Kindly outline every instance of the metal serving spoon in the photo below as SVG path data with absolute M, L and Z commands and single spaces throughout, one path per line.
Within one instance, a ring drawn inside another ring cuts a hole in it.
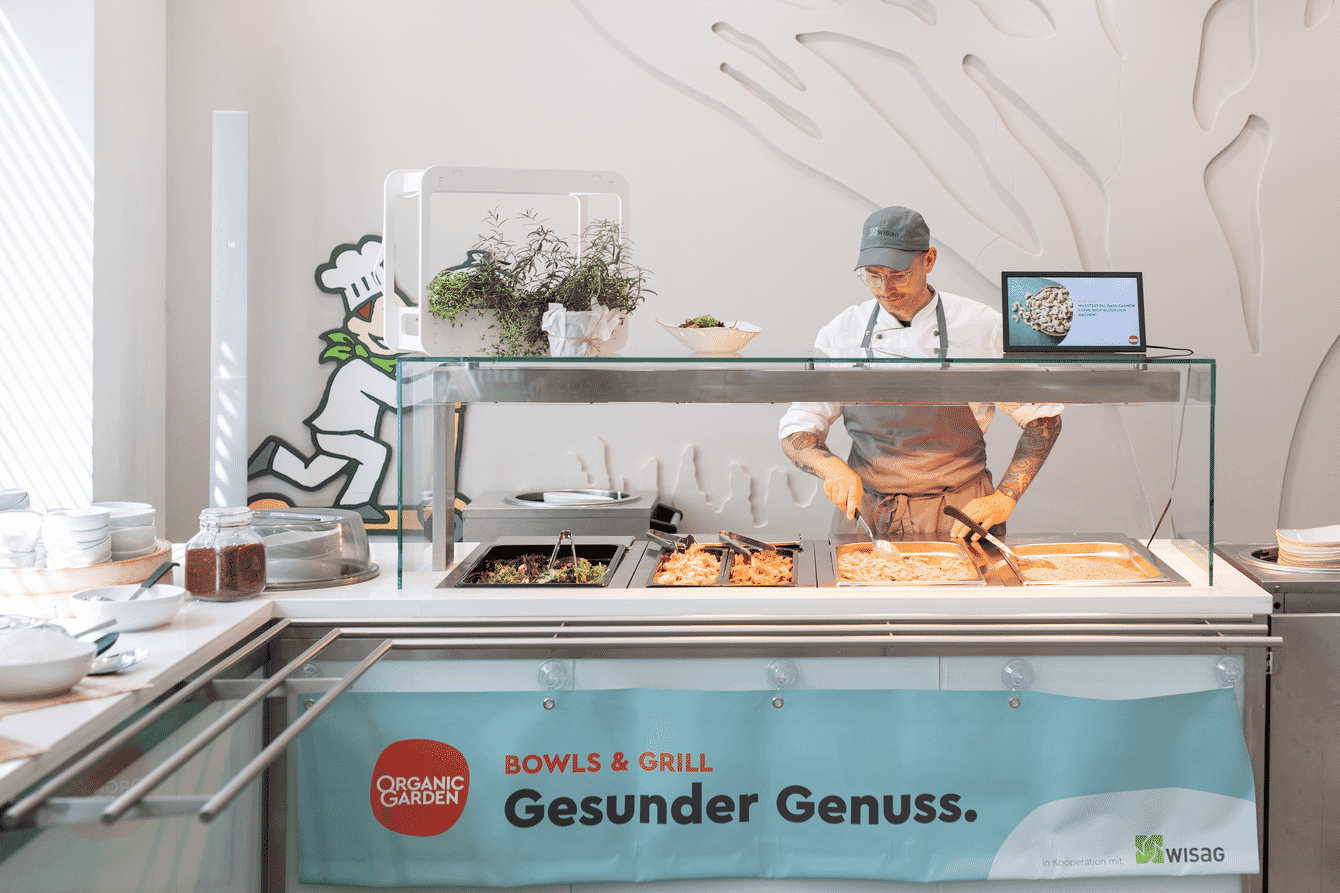
M 138 663 L 148 656 L 148 651 L 143 648 L 136 648 L 131 650 L 96 657 L 89 670 L 87 675 L 103 675 L 116 673 Z
M 892 542 L 886 539 L 876 539 L 870 527 L 858 509 L 854 509 L 854 516 L 871 540 L 873 552 L 876 555 L 890 559 L 901 558 L 902 554 Z

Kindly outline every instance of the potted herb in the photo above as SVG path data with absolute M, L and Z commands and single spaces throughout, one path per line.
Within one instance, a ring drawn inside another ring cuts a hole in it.
M 441 271 L 429 286 L 429 312 L 456 325 L 472 314 L 493 313 L 491 356 L 595 355 L 599 342 L 608 338 L 614 328 L 652 292 L 645 287 L 647 273 L 628 259 L 628 247 L 615 221 L 594 221 L 583 235 L 580 253 L 530 212 L 523 215 L 532 228 L 521 244 L 506 237 L 501 229 L 507 221 L 494 211 L 485 218 L 489 232 L 467 253 L 467 263 Z

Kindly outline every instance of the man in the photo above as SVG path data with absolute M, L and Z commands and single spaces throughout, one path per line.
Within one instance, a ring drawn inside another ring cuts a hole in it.
M 992 404 L 950 405 L 795 403 L 779 424 L 782 449 L 798 468 L 822 478 L 825 494 L 849 520 L 858 510 L 877 535 L 908 541 L 968 536 L 968 527 L 942 513 L 945 504 L 954 505 L 997 535 L 1046 458 L 1061 429 L 1060 405 L 1000 404 L 1023 429 L 1014 455 L 997 488 L 987 467 L 984 434 L 996 410 Z M 877 210 L 864 222 L 856 271 L 873 293 L 873 299 L 845 310 L 819 332 L 815 347 L 831 355 L 851 355 L 854 347 L 879 355 L 909 357 L 996 357 L 1001 355 L 1001 318 L 998 312 L 975 301 L 936 290 L 926 281 L 937 260 L 928 227 L 920 214 L 901 206 Z M 841 417 L 853 444 L 845 463 L 825 445 L 828 430 Z

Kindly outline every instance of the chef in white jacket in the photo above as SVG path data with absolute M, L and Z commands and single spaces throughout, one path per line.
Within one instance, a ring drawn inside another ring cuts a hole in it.
M 945 504 L 954 505 L 997 535 L 1045 460 L 1061 430 L 1060 405 L 999 404 L 1023 429 L 1015 453 L 998 486 L 987 467 L 984 434 L 998 407 L 991 404 L 947 405 L 792 403 L 778 429 L 783 451 L 799 468 L 822 479 L 825 495 L 850 520 L 858 508 L 877 535 L 904 540 L 946 539 L 970 534 L 966 526 L 942 513 Z M 902 207 L 889 207 L 871 214 L 863 227 L 856 271 L 872 292 L 872 299 L 843 311 L 819 332 L 814 346 L 833 357 L 858 355 L 941 358 L 1001 356 L 1001 317 L 997 311 L 975 301 L 935 289 L 926 281 L 937 260 L 927 224 L 918 212 Z M 840 418 L 852 441 L 846 462 L 829 451 L 826 441 L 829 430 Z M 890 368 L 890 393 L 896 394 L 898 369 Z

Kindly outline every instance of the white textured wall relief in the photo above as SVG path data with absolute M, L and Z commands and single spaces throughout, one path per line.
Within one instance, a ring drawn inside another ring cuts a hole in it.
M 933 220 L 934 237 L 942 253 L 941 285 L 994 303 L 995 270 L 983 273 L 978 264 L 1018 266 L 1047 253 L 1052 269 L 1080 263 L 1092 269 L 1111 269 L 1109 238 L 1111 207 L 1104 180 L 1119 165 L 1121 137 L 1118 115 L 1093 115 L 1118 103 L 1122 51 L 1110 0 L 1096 0 L 1098 6 L 1051 8 L 1040 0 L 975 0 L 974 4 L 939 5 L 919 0 L 865 4 L 701 1 L 690 6 L 639 6 L 607 0 L 571 0 L 596 31 L 642 70 L 728 118 L 801 173 L 866 209 L 894 203 L 920 208 Z M 1070 72 L 1057 88 L 1056 70 Z
M 1109 242 L 1111 204 L 1103 178 L 1090 161 L 1064 138 L 1052 125 L 1017 92 L 995 75 L 983 59 L 973 54 L 963 59 L 963 70 L 991 101 L 1003 125 L 1045 174 L 1065 211 L 1077 253 L 1086 269 L 1103 271 L 1112 270 Z
M 1050 11 L 1040 0 L 973 0 L 990 24 L 1003 34 L 1019 39 L 1038 40 L 1053 37 L 1056 32 L 1056 23 Z
M 798 34 L 795 39 L 840 74 L 896 138 L 912 150 L 921 165 L 960 206 L 996 234 L 1029 254 L 1040 253 L 1039 235 L 1022 206 L 993 168 L 984 146 L 969 125 L 931 83 L 926 74 L 915 61 L 903 53 L 843 34 L 818 32 Z
M 1227 146 L 1206 165 L 1204 177 L 1206 195 L 1222 229 L 1236 268 L 1244 323 L 1253 355 L 1261 354 L 1264 262 L 1264 241 L 1261 222 L 1260 193 L 1270 149 L 1271 135 L 1269 124 L 1258 115 L 1251 115 L 1242 129 Z
M 1310 28 L 1315 27 L 1321 23 L 1331 12 L 1334 4 L 1334 0 L 1307 0 L 1304 13 L 1304 26 Z
M 1336 472 L 1335 443 L 1340 430 L 1340 336 L 1338 336 L 1319 364 L 1304 399 L 1291 440 L 1284 474 L 1278 519 L 1278 527 L 1293 528 L 1330 525 L 1340 521 L 1336 506 L 1340 504 L 1340 475 Z M 1328 318 L 1332 329 L 1340 328 L 1333 315 Z
M 938 15 L 935 5 L 929 0 L 882 0 L 885 4 L 902 8 L 912 13 L 922 20 L 925 24 L 933 26 L 938 23 Z
M 1193 107 L 1196 118 L 1203 130 L 1212 131 L 1217 117 L 1227 99 L 1245 87 L 1252 78 L 1258 63 L 1257 0 L 1216 0 L 1205 16 L 1202 31 L 1199 62 L 1193 94 Z
M 1098 19 L 1109 42 L 1118 57 L 1124 57 L 1125 55 L 1111 0 L 1095 0 L 1095 8 Z

